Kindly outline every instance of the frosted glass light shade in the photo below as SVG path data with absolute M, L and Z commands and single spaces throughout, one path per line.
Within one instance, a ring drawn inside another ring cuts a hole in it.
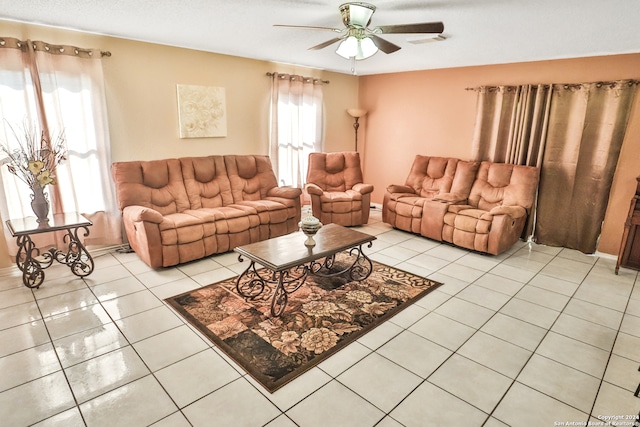
M 355 36 L 350 36 L 344 40 L 340 43 L 336 51 L 337 54 L 347 59 L 356 56 L 358 47 L 358 41 Z
M 356 56 L 356 59 L 365 59 L 373 55 L 378 51 L 378 47 L 376 46 L 371 38 L 367 37 L 359 41 L 359 48 L 360 46 L 359 53 L 361 57 Z
M 378 51 L 378 49 L 371 38 L 366 37 L 362 39 L 358 39 L 354 36 L 350 36 L 341 42 L 336 51 L 336 53 L 346 59 L 354 58 L 357 60 L 367 59 Z
M 347 109 L 348 114 L 354 118 L 359 118 L 365 116 L 367 113 L 367 111 L 363 109 L 353 108 L 349 108 L 351 109 Z

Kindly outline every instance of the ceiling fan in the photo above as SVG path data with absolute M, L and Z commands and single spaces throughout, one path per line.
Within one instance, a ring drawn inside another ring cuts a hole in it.
M 361 2 L 351 2 L 342 4 L 339 8 L 345 28 L 293 25 L 273 25 L 280 27 L 296 28 L 331 31 L 344 34 L 342 36 L 331 39 L 308 49 L 311 50 L 319 50 L 341 41 L 336 51 L 337 54 L 347 59 L 354 59 L 359 60 L 368 58 L 380 50 L 387 54 L 397 52 L 401 47 L 382 38 L 378 34 L 441 34 L 444 30 L 443 22 L 434 22 L 379 26 L 370 28 L 371 18 L 376 9 L 374 5 Z

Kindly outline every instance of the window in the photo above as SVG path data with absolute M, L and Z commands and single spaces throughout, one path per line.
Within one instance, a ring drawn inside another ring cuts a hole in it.
M 85 244 L 121 244 L 120 218 L 109 173 L 110 160 L 108 130 L 101 62 L 95 58 L 101 54 L 88 55 L 87 51 L 71 47 L 49 46 L 41 42 L 21 42 L 14 39 L 6 39 L 6 48 L 0 50 L 0 141 L 11 144 L 15 142 L 14 130 L 19 137 L 24 126 L 32 126 L 38 129 L 48 128 L 52 134 L 64 132 L 68 157 L 55 171 L 57 185 L 45 187 L 49 194 L 53 212 L 78 212 L 84 214 L 94 223 L 90 237 L 85 240 Z M 0 207 L 3 218 L 18 218 L 34 215 L 30 205 L 30 191 L 23 182 L 9 172 L 6 167 L 2 167 L 0 191 L 5 198 Z
M 322 151 L 323 105 L 322 82 L 308 78 L 283 74 L 274 74 L 272 97 L 272 122 L 270 152 L 272 161 L 280 185 L 303 187 L 306 179 L 308 158 L 310 152 Z

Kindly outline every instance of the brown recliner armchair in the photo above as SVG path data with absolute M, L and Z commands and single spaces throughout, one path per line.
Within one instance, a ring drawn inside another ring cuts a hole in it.
M 310 153 L 309 160 L 306 188 L 311 200 L 312 214 L 324 224 L 333 223 L 345 226 L 354 226 L 368 223 L 370 209 L 370 197 L 373 190 L 373 185 L 363 183 L 359 152 L 338 152 L 336 153 Z
M 449 205 L 443 219 L 442 240 L 473 250 L 498 255 L 506 250 L 519 240 L 534 202 L 539 180 L 539 169 L 535 167 L 496 163 L 485 161 L 481 164 L 466 204 L 457 204 Z

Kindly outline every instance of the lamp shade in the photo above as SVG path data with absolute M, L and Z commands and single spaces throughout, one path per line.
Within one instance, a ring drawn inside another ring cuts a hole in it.
M 365 59 L 373 55 L 378 51 L 378 47 L 375 44 L 371 38 L 367 37 L 366 38 L 359 40 L 359 47 L 358 56 L 356 56 L 356 59 Z
M 347 109 L 348 114 L 353 117 L 355 118 L 359 118 L 365 116 L 367 113 L 367 111 L 363 109 L 353 108 L 349 108 L 351 109 Z
M 356 56 L 358 45 L 357 39 L 353 36 L 349 36 L 339 44 L 338 49 L 337 47 L 336 53 L 346 59 Z
M 354 58 L 358 60 L 366 59 L 374 54 L 379 50 L 371 38 L 367 37 L 361 38 L 360 39 L 354 36 L 349 36 L 339 44 L 336 53 L 346 59 Z

